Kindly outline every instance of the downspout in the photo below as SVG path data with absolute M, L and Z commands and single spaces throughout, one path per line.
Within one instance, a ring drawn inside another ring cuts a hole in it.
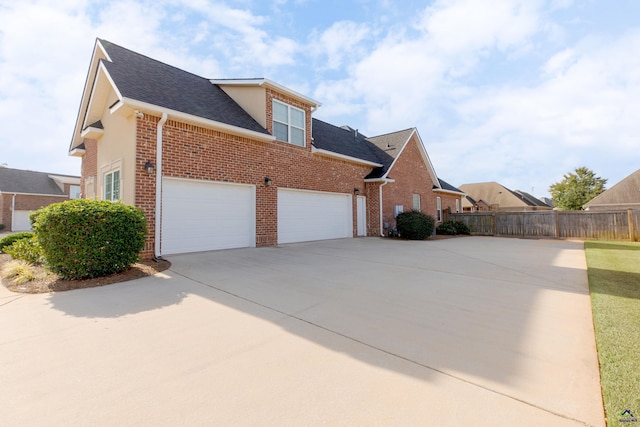
M 15 202 L 17 194 L 13 194 L 12 198 L 11 215 L 11 230 L 15 232 L 14 227 L 15 207 Z
M 162 113 L 162 116 L 157 125 L 156 162 L 156 184 L 155 207 L 155 227 L 154 252 L 155 258 L 161 258 L 161 232 L 162 210 L 161 200 L 162 198 L 162 159 L 163 137 L 163 127 L 168 118 L 167 113 Z
M 380 186 L 379 189 L 379 200 L 380 228 L 380 236 L 384 238 L 384 232 L 383 211 L 383 194 L 382 187 L 388 183 L 389 182 L 385 180 Z

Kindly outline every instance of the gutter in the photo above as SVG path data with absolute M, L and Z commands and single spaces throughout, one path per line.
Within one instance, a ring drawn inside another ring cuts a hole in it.
M 162 210 L 161 200 L 162 196 L 162 161 L 163 139 L 163 127 L 168 118 L 168 114 L 164 111 L 160 120 L 157 125 L 156 164 L 156 184 L 155 207 L 155 224 L 154 247 L 154 254 L 155 258 L 161 258 L 161 232 Z
M 392 183 L 396 181 L 394 179 L 382 177 L 382 178 L 365 179 L 364 182 L 368 182 L 375 183 L 380 182 L 381 184 L 379 188 L 379 203 L 380 225 L 380 236 L 384 238 L 384 232 L 383 209 L 383 196 L 382 187 L 388 183 Z
M 384 231 L 383 212 L 383 194 L 382 187 L 388 183 L 389 181 L 385 180 L 379 187 L 379 203 L 380 225 L 380 236 L 384 238 Z
M 113 114 L 125 105 L 133 109 L 137 109 L 141 111 L 148 111 L 170 115 L 175 119 L 180 119 L 195 124 L 242 137 L 255 139 L 263 141 L 275 141 L 275 136 L 223 123 L 186 113 L 170 109 L 156 105 L 128 98 L 123 98 L 110 108 L 110 113 Z
M 462 197 L 466 196 L 466 193 L 459 192 L 451 190 L 447 190 L 440 188 L 436 188 L 432 189 L 433 192 L 437 192 L 441 193 L 454 195 L 458 196 L 462 196 Z
M 17 194 L 13 194 L 12 200 L 11 213 L 11 230 L 15 229 L 14 228 L 14 224 L 15 206 L 15 202 Z
M 69 195 L 65 194 L 59 195 L 61 194 L 50 194 L 30 193 L 16 192 L 8 191 L 4 192 L 0 191 L 0 194 L 9 194 L 18 195 L 33 196 L 54 197 L 60 197 L 64 198 L 65 197 L 69 197 Z

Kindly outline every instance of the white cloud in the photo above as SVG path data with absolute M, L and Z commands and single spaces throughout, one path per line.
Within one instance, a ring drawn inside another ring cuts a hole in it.
M 614 40 L 589 41 L 564 50 L 551 57 L 541 68 L 541 81 L 537 85 L 526 87 L 504 85 L 478 90 L 459 104 L 458 114 L 463 121 L 457 129 L 443 135 L 442 149 L 452 150 L 461 155 L 445 160 L 451 168 L 454 162 L 473 168 L 484 164 L 472 173 L 476 176 L 485 175 L 489 181 L 492 176 L 509 176 L 519 163 L 535 172 L 528 174 L 531 184 L 543 192 L 560 176 L 578 166 L 584 165 L 596 169 L 617 163 L 622 175 L 613 177 L 613 183 L 637 168 L 638 124 L 636 112 L 640 110 L 640 58 L 628 53 L 640 50 L 640 32 L 636 31 Z M 521 179 L 528 175 L 522 170 Z
M 412 27 L 396 26 L 388 29 L 385 38 L 373 45 L 370 52 L 363 55 L 356 65 L 350 67 L 347 79 L 323 86 L 322 93 L 341 104 L 357 98 L 367 105 L 367 119 L 364 125 L 374 133 L 415 126 L 437 114 L 441 106 L 437 104 L 448 98 L 446 91 L 460 92 L 464 90 L 458 80 L 475 70 L 480 60 L 492 50 L 507 51 L 511 49 L 521 49 L 523 44 L 539 30 L 539 17 L 540 1 L 497 0 L 491 6 L 472 0 L 438 0 L 417 17 Z M 351 87 L 346 96 L 344 87 Z
M 444 55 L 449 56 L 471 53 L 494 47 L 503 50 L 518 44 L 524 40 L 538 29 L 538 10 L 541 5 L 539 1 L 533 0 L 494 0 L 490 4 L 471 0 L 439 0 L 426 9 L 417 27 L 427 33 L 434 50 Z
M 368 25 L 349 21 L 339 21 L 334 23 L 327 29 L 320 34 L 316 33 L 312 34 L 311 40 L 309 46 L 311 50 L 320 61 L 327 60 L 321 67 L 334 70 L 339 68 L 346 63 L 348 64 L 361 55 L 363 47 L 359 45 L 365 40 L 371 36 L 371 31 Z

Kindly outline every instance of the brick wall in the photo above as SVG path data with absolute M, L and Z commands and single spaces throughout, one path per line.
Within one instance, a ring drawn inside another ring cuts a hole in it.
M 13 195 L 4 193 L 0 195 L 0 224 L 2 224 L 6 227 L 1 231 L 11 231 L 11 209 L 12 199 Z
M 365 189 L 363 178 L 371 171 L 370 167 L 312 155 L 309 142 L 305 148 L 277 141 L 265 142 L 228 134 L 168 119 L 163 128 L 163 175 L 169 177 L 251 184 L 256 186 L 256 246 L 273 245 L 277 244 L 277 188 L 293 188 L 353 194 L 354 188 Z M 149 238 L 142 256 L 146 258 L 153 256 L 155 224 L 155 177 L 144 174 L 144 164 L 148 158 L 155 159 L 156 153 L 155 148 L 158 117 L 146 115 L 137 121 L 136 174 L 136 205 L 144 211 L 148 221 Z M 369 229 L 379 227 L 378 201 L 367 200 Z M 356 220 L 356 198 L 353 196 L 353 213 L 354 237 L 357 233 Z M 272 185 L 266 188 L 264 181 L 265 176 L 272 178 Z M 310 139 L 310 118 L 307 132 Z
M 82 158 L 81 171 L 81 198 L 87 198 L 86 192 L 86 182 L 87 178 L 93 177 L 95 185 L 97 185 L 96 179 L 97 173 L 97 141 L 92 139 L 84 139 L 85 149 L 85 153 Z
M 441 197 L 441 204 L 443 212 L 449 208 L 452 213 L 456 213 L 456 200 L 460 200 L 460 196 L 457 196 L 446 193 L 442 193 L 434 192 L 436 197 L 437 196 Z M 462 202 L 460 201 L 460 212 L 462 212 Z
M 18 194 L 16 197 L 15 206 L 15 210 L 36 210 L 42 207 L 47 206 L 53 203 L 63 202 L 61 201 L 69 200 L 68 196 L 64 197 L 46 196 L 40 196 L 24 195 Z
M 156 195 L 155 174 L 151 175 L 147 174 L 145 170 L 145 163 L 150 160 L 155 164 L 156 154 L 156 130 L 159 117 L 147 116 L 146 114 L 143 119 L 137 119 L 136 126 L 136 133 L 137 137 L 136 141 L 135 192 L 135 205 L 143 211 L 147 220 L 147 239 L 141 255 L 142 259 L 150 259 L 154 257 L 155 227 L 155 199 Z
M 367 198 L 366 202 L 367 204 L 367 236 L 380 236 L 381 233 L 380 228 L 380 187 L 381 183 L 369 183 L 371 182 L 365 184 L 365 194 Z
M 383 194 L 383 220 L 390 228 L 385 230 L 385 234 L 395 226 L 394 206 L 402 205 L 404 211 L 412 210 L 413 206 L 413 194 L 419 194 L 421 211 L 436 218 L 436 196 L 432 191 L 433 183 L 422 157 L 416 139 L 412 138 L 398 158 L 389 175 L 395 182 L 385 184 L 382 188 Z

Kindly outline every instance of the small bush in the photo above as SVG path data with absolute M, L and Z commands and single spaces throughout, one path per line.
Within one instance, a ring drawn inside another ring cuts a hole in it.
M 0 231 L 4 229 L 5 227 L 5 225 L 1 223 L 0 224 Z
M 450 220 L 444 222 L 436 228 L 436 233 L 442 235 L 461 235 L 459 234 L 469 235 L 470 231 L 466 224 L 460 221 L 454 221 Z
M 32 238 L 35 234 L 32 232 L 17 232 L 0 239 L 0 253 L 4 252 L 5 247 L 12 245 L 15 242 L 19 240 Z
M 76 199 L 50 205 L 35 212 L 31 216 L 34 231 L 38 237 L 48 267 L 55 273 L 66 279 L 76 279 L 100 277 L 124 271 L 139 260 L 139 252 L 143 249 L 146 236 L 146 221 L 141 209 L 118 202 Z
M 416 210 L 413 210 L 401 213 L 396 217 L 396 225 L 399 235 L 403 238 L 414 240 L 423 240 L 431 236 L 433 233 L 435 221 L 433 217 Z
M 40 264 L 44 261 L 42 249 L 38 242 L 37 238 L 34 235 L 33 237 L 20 239 L 16 241 L 12 244 L 4 248 L 5 253 L 9 254 L 13 258 L 17 260 L 23 260 L 33 264 Z

